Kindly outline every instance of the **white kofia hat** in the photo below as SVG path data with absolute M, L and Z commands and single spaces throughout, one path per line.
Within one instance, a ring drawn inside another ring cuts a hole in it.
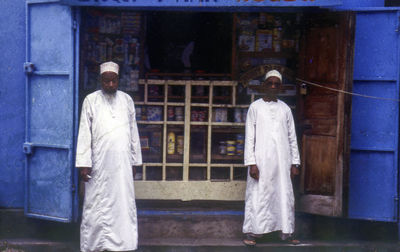
M 103 63 L 100 66 L 100 74 L 103 74 L 105 72 L 113 72 L 117 74 L 119 74 L 119 65 L 111 61 Z
M 266 80 L 270 77 L 275 77 L 279 78 L 282 83 L 282 77 L 280 73 L 276 70 L 272 70 L 268 72 L 267 72 L 265 76 L 264 80 Z

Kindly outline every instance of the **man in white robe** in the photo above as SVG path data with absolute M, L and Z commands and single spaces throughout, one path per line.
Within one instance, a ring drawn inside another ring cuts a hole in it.
M 137 218 L 134 186 L 135 166 L 142 164 L 141 150 L 133 100 L 128 94 L 117 90 L 118 86 L 118 77 L 119 66 L 111 61 L 101 64 L 100 69 L 102 85 L 102 90 L 96 91 L 88 95 L 84 100 L 81 113 L 76 158 L 76 166 L 80 171 L 81 178 L 85 181 L 85 191 L 81 229 L 81 242 L 80 249 L 85 252 L 100 251 L 127 251 L 136 250 L 138 237 L 137 226 Z
M 245 215 L 243 227 L 243 233 L 247 235 L 243 242 L 247 245 L 256 245 L 256 238 L 269 232 L 281 231 L 281 238 L 295 244 L 299 242 L 290 237 L 294 230 L 294 195 L 292 186 L 291 177 L 299 174 L 299 168 L 300 162 L 294 122 L 291 110 L 285 103 L 277 98 L 282 82 L 282 76 L 278 71 L 272 70 L 266 74 L 262 87 L 265 93 L 264 97 L 253 102 L 250 106 L 247 114 L 244 161 L 248 169 L 248 173 L 245 200 Z

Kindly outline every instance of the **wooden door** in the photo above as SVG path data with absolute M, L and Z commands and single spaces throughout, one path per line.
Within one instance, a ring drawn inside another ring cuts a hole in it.
M 298 126 L 301 132 L 302 171 L 300 181 L 300 192 L 297 202 L 297 209 L 304 212 L 332 216 L 338 216 L 342 215 L 343 191 L 343 181 L 345 169 L 347 163 L 349 118 L 350 118 L 350 100 L 348 95 L 307 84 L 306 94 L 300 94 L 298 108 Z M 305 18 L 306 22 L 306 29 L 302 40 L 299 65 L 299 78 L 311 82 L 327 87 L 343 90 L 348 90 L 351 85 L 353 48 L 353 31 L 354 17 L 348 13 L 325 13 L 323 14 L 311 14 Z

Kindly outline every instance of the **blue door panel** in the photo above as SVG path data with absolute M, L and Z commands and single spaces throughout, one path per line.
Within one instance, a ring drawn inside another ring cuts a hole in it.
M 350 181 L 352 181 L 352 185 L 349 194 L 349 206 L 350 210 L 349 218 L 366 219 L 384 221 L 396 221 L 397 215 L 397 209 L 395 200 L 397 181 L 395 174 L 396 174 L 396 156 L 391 152 L 377 152 L 351 151 L 351 157 Z
M 68 75 L 63 76 L 57 75 L 32 76 L 30 83 L 31 94 L 30 103 L 30 133 L 31 141 L 39 143 L 64 144 L 70 144 L 73 137 L 73 132 L 69 123 L 73 121 L 73 102 L 74 90 Z
M 51 216 L 56 219 L 66 222 L 70 220 L 66 216 L 70 215 L 72 207 L 71 194 L 70 190 L 64 190 L 67 188 L 71 189 L 70 179 L 71 175 L 71 169 L 69 163 L 70 156 L 71 154 L 69 149 L 57 148 L 51 147 L 53 148 L 35 146 L 34 151 L 28 165 L 30 167 L 28 176 L 29 178 L 28 185 L 30 193 L 29 192 L 28 212 L 39 217 L 44 217 Z M 57 163 L 57 167 L 53 166 Z
M 395 222 L 398 218 L 396 200 L 398 193 L 397 187 L 398 183 L 398 134 L 399 124 L 398 120 L 399 102 L 352 96 L 352 105 L 351 148 L 350 162 L 348 216 L 352 218 Z M 385 98 L 399 99 L 399 83 L 398 78 L 399 74 L 398 47 L 399 36 L 396 31 L 398 24 L 398 13 L 394 11 L 389 12 L 361 12 L 356 14 L 356 20 L 353 85 L 353 92 L 361 94 Z
M 372 99 L 363 97 L 354 96 L 352 99 L 353 107 L 351 135 L 351 149 L 380 150 L 389 150 L 394 151 L 397 147 L 397 142 L 396 138 L 397 130 L 397 107 L 398 105 L 396 101 Z M 378 82 L 354 81 L 353 86 L 353 91 L 356 93 L 361 93 L 366 95 L 396 99 L 397 98 L 396 91 L 397 89 L 396 82 Z
M 396 12 L 373 13 L 357 13 L 356 18 L 355 44 L 354 65 L 354 74 L 353 76 L 355 80 L 397 80 L 398 67 L 397 62 L 398 58 L 397 51 L 397 47 L 398 35 L 396 31 L 397 27 L 397 16 Z
M 77 88 L 76 90 L 75 59 L 75 31 L 73 27 L 73 14 L 70 7 L 61 5 L 56 2 L 36 1 L 27 1 L 27 65 L 29 65 L 26 84 L 26 112 L 26 140 L 24 146 L 24 150 L 26 154 L 26 165 L 25 212 L 27 216 L 65 222 L 73 221 L 76 205 L 76 193 L 74 193 L 74 180 L 73 149 L 76 108 L 75 103 Z
M 68 7 L 57 4 L 34 4 L 34 8 L 30 8 L 30 18 L 28 23 L 30 30 L 30 51 L 30 61 L 34 63 L 37 70 L 40 71 L 58 71 L 63 70 L 68 72 L 72 64 L 73 54 L 69 53 L 73 44 L 71 11 Z

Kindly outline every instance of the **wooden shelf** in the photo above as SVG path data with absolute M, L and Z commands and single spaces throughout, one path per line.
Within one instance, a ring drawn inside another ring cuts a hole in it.
M 192 99 L 209 99 L 209 96 L 191 96 Z
M 234 161 L 242 160 L 244 159 L 243 155 L 225 155 L 213 154 L 212 156 L 212 160 L 236 160 Z
M 231 74 L 225 73 L 227 74 L 221 73 L 164 73 L 158 72 L 160 73 L 147 73 L 145 74 L 146 78 L 156 77 L 160 76 L 161 77 L 189 77 L 190 79 L 194 79 L 204 77 L 215 77 L 230 78 L 231 76 Z
M 191 125 L 206 126 L 210 124 L 206 121 L 191 121 L 190 124 Z
M 248 105 L 239 105 L 223 104 L 212 104 L 212 107 L 215 108 L 247 108 L 250 106 Z
M 162 106 L 166 103 L 162 102 L 149 102 L 139 101 L 134 103 L 136 104 L 134 105 L 139 105 L 154 106 Z
M 168 95 L 168 99 L 183 99 L 186 97 L 182 96 L 176 96 Z
M 153 154 L 145 153 L 149 150 L 142 150 L 142 154 L 143 158 L 145 161 L 146 162 L 152 161 L 150 162 L 155 163 L 158 161 L 161 161 L 162 157 L 161 159 L 161 154 Z
M 139 124 L 150 125 L 154 124 L 152 125 L 159 125 L 164 124 L 164 121 L 147 121 L 147 120 L 145 121 L 141 120 L 136 122 Z
M 214 126 L 236 126 L 241 127 L 245 126 L 245 123 L 243 122 L 238 123 L 240 122 L 212 122 L 211 125 Z
M 154 94 L 154 96 L 148 95 L 148 99 L 159 99 L 163 100 L 164 98 L 164 96 L 163 95 L 159 95 L 155 96 Z
M 255 58 L 289 58 L 293 57 L 295 53 L 293 52 L 279 52 L 267 51 L 263 51 L 261 52 L 239 52 L 239 57 L 244 57 L 244 58 L 248 57 Z
M 182 160 L 183 158 L 183 154 L 167 154 L 167 159 L 174 160 Z
M 169 125 L 184 125 L 184 121 L 167 121 L 166 124 Z
M 191 103 L 191 106 L 194 107 L 209 107 L 209 106 L 208 102 L 203 102 L 205 103 Z

